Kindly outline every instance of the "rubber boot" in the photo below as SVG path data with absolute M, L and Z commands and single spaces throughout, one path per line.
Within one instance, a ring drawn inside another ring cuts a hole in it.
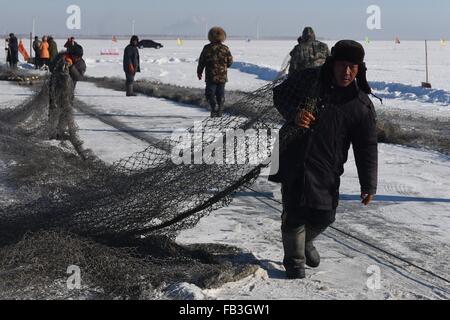
M 215 118 L 219 116 L 217 104 L 216 100 L 213 98 L 212 98 L 208 100 L 208 101 L 210 105 L 211 111 L 211 118 Z
M 285 267 L 286 271 L 286 275 L 288 279 L 304 279 L 306 275 L 305 274 L 305 264 L 306 262 L 305 251 L 306 229 L 304 225 L 298 228 L 287 232 L 283 230 L 282 234 L 284 250 L 284 255 L 285 255 L 283 263 Z
M 312 229 L 308 227 L 306 229 L 306 240 L 305 249 L 306 265 L 312 268 L 316 268 L 319 267 L 321 260 L 320 255 L 319 253 L 315 247 L 313 241 L 322 233 L 320 232 Z
M 218 101 L 218 117 L 222 117 L 223 115 L 224 110 L 225 98 L 219 98 Z
M 133 84 L 127 84 L 126 89 L 126 96 L 129 97 L 133 97 L 138 96 L 134 93 Z

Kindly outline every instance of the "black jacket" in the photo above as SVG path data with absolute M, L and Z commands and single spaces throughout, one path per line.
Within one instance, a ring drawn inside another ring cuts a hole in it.
M 344 172 L 344 165 L 348 159 L 348 152 L 352 143 L 362 192 L 375 194 L 377 190 L 378 160 L 376 116 L 373 104 L 367 95 L 358 88 L 356 82 L 346 88 L 324 87 L 320 78 L 316 89 L 312 89 L 308 84 L 314 83 L 310 77 L 319 77 L 320 69 L 308 69 L 303 72 L 292 76 L 274 90 L 274 99 L 275 105 L 287 122 L 280 132 L 281 149 L 279 168 L 278 173 L 270 177 L 271 181 L 296 186 L 301 205 L 314 209 L 325 210 L 335 209 L 338 205 L 340 178 Z M 316 95 L 316 122 L 311 128 L 298 135 L 292 140 L 287 140 L 287 132 L 294 127 L 294 119 L 299 110 L 297 106 L 304 105 L 306 99 L 312 95 Z
M 138 48 L 130 44 L 125 48 L 123 61 L 123 65 L 124 71 L 125 73 L 129 73 L 128 67 L 130 63 L 131 64 L 132 64 L 136 72 L 140 72 L 140 57 Z
M 73 45 L 69 45 L 67 48 L 67 53 L 69 54 L 77 60 L 82 58 L 84 54 L 84 51 L 82 46 L 75 42 Z
M 18 44 L 18 40 L 15 36 L 9 38 L 8 48 L 9 48 L 7 59 L 9 62 L 14 63 L 18 63 L 19 59 L 18 53 L 19 55 Z

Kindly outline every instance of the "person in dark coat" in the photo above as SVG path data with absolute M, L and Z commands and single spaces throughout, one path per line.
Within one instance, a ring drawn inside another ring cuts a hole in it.
M 326 59 L 330 54 L 330 50 L 326 44 L 317 40 L 314 30 L 310 27 L 306 27 L 303 31 L 302 36 L 298 40 L 298 45 L 291 51 L 290 55 L 291 57 L 289 73 L 291 73 L 309 68 L 320 67 L 325 63 Z
M 54 58 L 58 55 L 58 51 L 57 44 L 52 36 L 49 36 L 48 41 L 49 46 L 49 50 L 50 58 L 49 57 L 50 64 Z
M 40 69 L 41 65 L 40 58 L 40 51 L 41 41 L 40 41 L 38 36 L 35 36 L 33 43 L 33 48 L 35 55 L 35 67 L 36 69 Z
M 221 27 L 214 27 L 209 32 L 208 36 L 210 43 L 204 47 L 200 57 L 197 72 L 199 80 L 202 80 L 204 71 L 206 68 L 206 87 L 205 94 L 208 102 L 211 108 L 211 117 L 221 117 L 223 114 L 225 99 L 225 86 L 228 81 L 228 68 L 230 68 L 233 63 L 233 58 L 229 49 L 223 42 L 226 40 L 226 33 Z
M 126 96 L 137 96 L 134 92 L 133 85 L 135 78 L 136 73 L 140 72 L 140 66 L 139 43 L 139 39 L 135 34 L 131 39 L 129 45 L 124 49 L 123 67 L 126 77 Z
M 16 69 L 19 59 L 19 47 L 18 40 L 12 32 L 9 36 L 8 43 L 8 50 L 7 61 L 8 61 L 11 68 Z
M 84 55 L 84 50 L 82 46 L 76 42 L 74 37 L 72 37 L 68 39 L 64 46 L 66 48 L 66 52 L 73 57 L 75 57 L 78 59 L 82 59 Z
M 280 133 L 280 155 L 278 172 L 270 177 L 271 181 L 282 184 L 283 211 L 282 224 L 283 245 L 285 253 L 284 264 L 288 279 L 305 278 L 305 265 L 316 268 L 320 263 L 320 256 L 312 241 L 335 221 L 336 209 L 339 203 L 340 178 L 344 172 L 344 165 L 347 161 L 349 148 L 352 144 L 360 182 L 362 204 L 369 205 L 377 191 L 378 159 L 376 115 L 373 104 L 367 95 L 372 93 L 366 77 L 365 53 L 363 47 L 355 41 L 343 40 L 336 44 L 325 64 L 320 68 L 308 69 L 292 74 L 281 84 L 274 89 L 274 104 L 286 121 Z
M 81 142 L 76 133 L 76 128 L 73 111 L 73 103 L 75 95 L 75 90 L 77 82 L 82 80 L 86 70 L 86 64 L 80 55 L 80 51 L 71 51 L 67 50 L 66 52 L 61 52 L 56 55 L 49 66 L 51 74 L 49 84 L 49 125 L 48 123 L 49 137 L 51 140 L 56 139 L 61 140 L 70 139 L 75 146 L 81 146 Z

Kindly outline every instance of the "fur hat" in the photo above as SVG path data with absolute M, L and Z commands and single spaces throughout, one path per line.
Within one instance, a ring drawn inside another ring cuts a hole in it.
M 209 41 L 213 43 L 222 43 L 226 40 L 227 36 L 227 35 L 223 28 L 219 27 L 213 27 L 209 32 L 208 37 Z
M 331 54 L 335 61 L 347 61 L 358 65 L 364 62 L 365 55 L 365 51 L 362 45 L 356 41 L 350 40 L 340 40 L 332 49 Z
M 364 62 L 365 55 L 365 51 L 362 45 L 356 41 L 350 40 L 340 40 L 332 49 L 331 56 L 327 58 L 327 59 L 321 70 L 321 76 L 322 82 L 325 86 L 329 86 L 332 84 L 333 72 L 333 66 L 336 61 L 347 61 L 359 65 L 359 70 L 356 78 L 358 86 L 362 91 L 368 94 L 372 94 L 372 90 L 367 80 L 367 68 Z

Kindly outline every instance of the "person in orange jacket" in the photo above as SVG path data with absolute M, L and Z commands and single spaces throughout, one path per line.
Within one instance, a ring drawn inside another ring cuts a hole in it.
M 44 36 L 42 40 L 42 42 L 40 46 L 40 56 L 41 64 L 44 65 L 48 66 L 49 64 L 50 56 L 48 39 L 47 36 Z

